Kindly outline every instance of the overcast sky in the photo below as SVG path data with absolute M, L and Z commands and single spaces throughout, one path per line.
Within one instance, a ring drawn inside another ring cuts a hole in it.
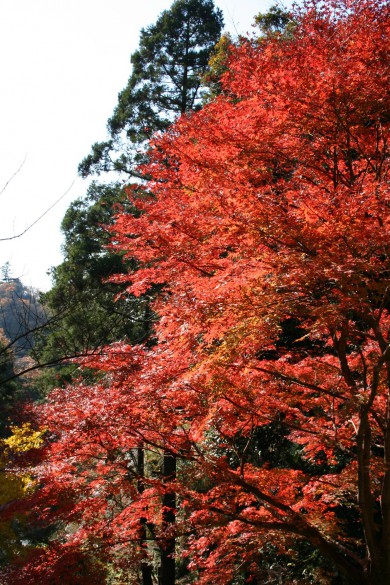
M 125 86 L 130 73 L 130 55 L 138 46 L 140 29 L 155 22 L 159 14 L 172 4 L 172 0 L 0 0 L 0 267 L 9 260 L 13 276 L 21 278 L 24 283 L 46 291 L 50 287 L 49 268 L 61 262 L 61 220 L 69 204 L 86 191 L 86 182 L 76 176 L 78 163 L 89 153 L 92 143 L 106 139 L 106 123 L 116 104 L 118 92 Z M 250 31 L 254 15 L 267 9 L 276 2 L 269 0 L 217 0 L 216 4 L 224 11 L 225 28 L 234 34 Z M 6 241 L 1 239 L 19 235 L 61 197 L 61 201 L 22 236 Z

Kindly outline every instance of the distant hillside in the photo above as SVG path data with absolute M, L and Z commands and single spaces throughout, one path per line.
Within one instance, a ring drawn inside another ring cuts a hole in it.
M 25 357 L 33 346 L 33 332 L 47 320 L 43 309 L 39 301 L 39 295 L 38 291 L 27 287 L 17 278 L 8 277 L 0 282 L 0 331 L 11 345 L 15 360 Z

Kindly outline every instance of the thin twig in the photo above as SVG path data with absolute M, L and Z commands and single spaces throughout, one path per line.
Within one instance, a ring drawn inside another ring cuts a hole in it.
M 19 167 L 12 175 L 7 181 L 0 192 L 0 195 L 4 194 L 3 193 L 14 178 L 18 175 L 25 163 L 27 158 L 27 154 L 26 154 L 23 161 Z
M 20 233 L 16 235 L 2 238 L 0 238 L 0 242 L 5 241 L 13 240 L 21 237 L 33 227 L 45 216 L 67 195 L 72 188 L 75 182 L 78 177 L 75 177 L 67 190 L 48 208 L 39 217 Z

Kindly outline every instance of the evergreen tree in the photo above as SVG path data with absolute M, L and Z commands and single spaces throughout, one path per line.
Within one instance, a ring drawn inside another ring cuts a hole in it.
M 274 35 L 288 35 L 291 30 L 292 30 L 294 23 L 289 12 L 279 6 L 274 5 L 265 13 L 259 13 L 255 18 L 255 23 L 260 30 L 262 36 L 268 37 Z
M 164 130 L 179 115 L 200 107 L 203 89 L 202 79 L 207 69 L 211 51 L 220 38 L 223 22 L 221 10 L 215 8 L 213 0 L 176 0 L 170 9 L 163 12 L 155 24 L 141 30 L 139 49 L 131 56 L 132 72 L 127 85 L 119 94 L 118 103 L 107 125 L 109 136 L 107 141 L 93 144 L 91 153 L 80 163 L 79 170 L 82 176 L 114 170 L 123 171 L 131 175 L 140 176 L 135 166 L 143 160 L 145 144 L 155 132 Z
M 85 198 L 81 198 L 72 203 L 64 217 L 62 228 L 65 237 L 63 263 L 52 270 L 53 288 L 41 298 L 51 316 L 51 326 L 40 338 L 34 357 L 41 363 L 55 363 L 96 349 L 100 346 L 124 339 L 137 344 L 151 333 L 152 316 L 148 307 L 148 294 L 141 298 L 123 295 L 117 300 L 118 286 L 107 281 L 111 276 L 136 269 L 135 263 L 110 249 L 110 236 L 106 227 L 113 223 L 115 215 L 119 210 L 127 209 L 131 213 L 127 199 L 117 175 L 117 183 L 92 183 Z M 199 108 L 204 87 L 202 80 L 212 49 L 219 38 L 223 22 L 221 12 L 215 8 L 212 0 L 176 0 L 170 9 L 163 12 L 155 24 L 141 31 L 139 48 L 131 57 L 133 68 L 126 88 L 119 94 L 118 103 L 108 123 L 110 141 L 93 146 L 92 153 L 79 165 L 82 176 L 111 170 L 126 171 L 127 175 L 140 176 L 136 166 L 143 159 L 147 141 L 155 131 L 163 131 L 175 117 L 192 109 Z M 62 371 L 67 380 L 70 368 Z M 53 381 L 50 375 L 45 384 L 51 385 Z
M 146 297 L 137 300 L 133 295 L 122 294 L 120 298 L 115 298 L 120 290 L 117 285 L 106 281 L 110 276 L 126 272 L 135 268 L 135 263 L 110 249 L 109 244 L 110 236 L 107 228 L 114 220 L 115 214 L 120 209 L 132 210 L 123 191 L 119 185 L 107 185 L 91 183 L 85 198 L 74 201 L 67 210 L 61 225 L 65 240 L 63 247 L 64 261 L 52 270 L 53 286 L 51 290 L 40 297 L 50 316 L 50 326 L 37 334 L 34 356 L 39 363 L 57 365 L 69 358 L 80 356 L 95 350 L 99 347 L 124 338 L 134 343 L 143 341 L 149 332 L 152 320 Z M 45 387 L 70 379 L 76 366 L 61 367 L 61 379 L 55 367 L 55 378 L 49 373 L 42 374 L 41 381 Z

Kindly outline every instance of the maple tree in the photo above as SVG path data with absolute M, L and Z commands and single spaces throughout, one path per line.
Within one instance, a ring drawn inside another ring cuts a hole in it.
M 65 541 L 45 550 L 39 559 L 21 569 L 14 582 L 54 582 L 53 572 L 66 554 L 93 555 L 132 582 L 152 583 L 150 534 L 163 552 L 173 555 L 172 536 L 180 537 L 181 552 L 196 583 L 262 582 L 267 554 L 291 559 L 305 542 L 328 562 L 317 570 L 318 582 L 383 585 L 390 581 L 390 475 L 389 204 L 389 3 L 379 0 L 312 0 L 295 10 L 293 35 L 271 35 L 263 42 L 242 42 L 230 57 L 222 94 L 201 111 L 184 117 L 152 142 L 147 172 L 152 178 L 146 191 L 130 185 L 127 192 L 140 214 L 119 214 L 113 233 L 113 247 L 140 262 L 137 272 L 114 277 L 130 294 L 141 295 L 157 284 L 162 288 L 152 307 L 159 316 L 156 332 L 158 343 L 151 348 L 117 343 L 84 362 L 106 374 L 92 386 L 82 383 L 54 391 L 37 415 L 49 432 L 43 459 L 35 471 L 43 486 L 35 496 L 43 519 L 55 517 L 72 526 Z M 150 454 L 170 453 L 177 462 L 177 475 L 144 470 L 137 458 L 145 447 Z M 278 457 L 273 456 L 268 435 L 278 432 Z M 160 507 L 169 494 L 180 503 L 175 519 L 174 503 Z

